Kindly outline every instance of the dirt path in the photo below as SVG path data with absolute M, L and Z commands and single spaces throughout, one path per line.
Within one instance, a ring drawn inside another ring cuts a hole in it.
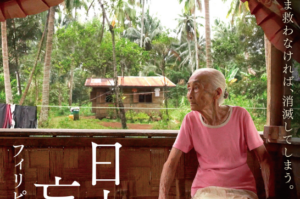
M 152 125 L 148 124 L 127 124 L 127 128 L 130 129 L 152 129 Z M 120 122 L 102 122 L 101 120 L 100 124 L 103 126 L 108 127 L 118 128 L 122 128 L 122 126 Z
M 127 128 L 130 129 L 152 129 L 152 125 L 150 124 L 133 124 L 129 123 L 129 125 L 127 122 Z M 99 124 L 106 127 L 118 128 L 122 128 L 122 126 L 120 122 L 107 122 L 99 120 Z M 95 116 L 83 116 L 80 118 L 89 119 L 95 119 Z

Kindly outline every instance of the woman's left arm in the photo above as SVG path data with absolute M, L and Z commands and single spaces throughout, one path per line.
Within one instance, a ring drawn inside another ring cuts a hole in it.
M 273 162 L 264 145 L 261 145 L 260 147 L 253 149 L 258 160 L 260 164 L 262 175 L 264 182 L 266 194 L 266 198 L 273 198 L 275 195 L 275 188 L 274 184 L 275 180 L 274 175 Z

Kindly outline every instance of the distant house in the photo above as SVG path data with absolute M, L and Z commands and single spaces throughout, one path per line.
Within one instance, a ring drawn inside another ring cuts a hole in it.
M 123 102 L 125 107 L 152 108 L 159 108 L 162 106 L 164 97 L 163 87 L 175 87 L 176 85 L 167 78 L 162 76 L 149 77 L 131 76 L 119 77 L 118 78 L 118 82 L 122 95 Z M 92 102 L 92 107 L 115 107 L 112 96 L 113 94 L 112 90 L 114 86 L 113 78 L 88 78 L 85 83 L 85 87 L 91 87 L 93 88 L 90 95 L 90 98 Z M 91 112 L 96 113 L 96 118 L 104 118 L 111 114 L 113 110 L 104 108 L 93 108 Z M 142 109 L 145 112 L 158 111 L 160 110 Z M 134 111 L 140 111 L 140 109 L 136 110 Z

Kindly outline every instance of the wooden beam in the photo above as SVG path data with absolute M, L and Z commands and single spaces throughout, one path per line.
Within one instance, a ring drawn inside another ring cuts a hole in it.
M 146 138 L 119 138 L 105 137 L 99 138 L 77 137 L 58 137 L 54 138 L 44 137 L 27 137 L 22 138 L 14 137 L 0 137 L 0 146 L 11 147 L 14 145 L 23 145 L 26 147 L 41 147 L 39 148 L 47 147 L 45 148 L 52 147 L 91 147 L 91 143 L 94 142 L 98 144 L 115 144 L 116 142 L 120 143 L 124 147 L 169 147 L 171 148 L 176 138 L 150 138 L 152 139 Z
M 283 107 L 282 100 L 284 89 L 283 83 L 284 77 L 283 72 L 284 62 L 283 57 L 283 53 L 275 48 L 268 40 L 265 47 L 269 50 L 267 50 L 268 54 L 267 61 L 267 123 L 264 128 L 264 137 L 268 139 L 269 142 L 277 142 L 283 140 L 283 136 L 287 134 L 286 133 L 283 125 L 282 114 Z
M 38 135 L 61 136 L 88 136 L 86 137 L 95 136 L 124 136 L 122 137 L 129 136 L 144 136 L 148 137 L 159 136 L 176 137 L 178 133 L 178 130 L 133 130 L 111 129 L 58 129 L 1 129 L 0 132 L 0 137 L 14 136 L 15 137 L 24 137 L 32 135 Z

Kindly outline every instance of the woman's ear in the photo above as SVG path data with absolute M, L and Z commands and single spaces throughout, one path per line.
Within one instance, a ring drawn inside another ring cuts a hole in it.
M 221 97 L 222 93 L 223 93 L 221 88 L 217 88 L 215 91 L 215 95 L 216 93 L 215 98 L 218 99 Z

